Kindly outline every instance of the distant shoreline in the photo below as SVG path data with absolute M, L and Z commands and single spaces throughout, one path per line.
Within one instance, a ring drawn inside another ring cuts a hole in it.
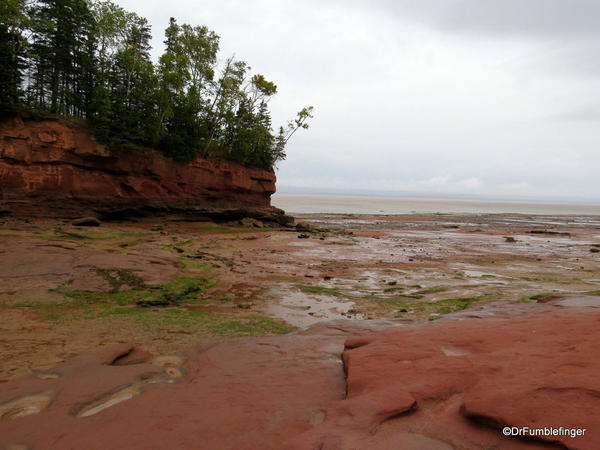
M 522 201 L 467 199 L 447 199 L 343 195 L 299 194 L 274 194 L 272 198 L 272 205 L 281 208 L 290 214 L 346 214 L 379 215 L 428 214 L 520 214 L 543 215 L 600 215 L 600 204 L 572 202 Z

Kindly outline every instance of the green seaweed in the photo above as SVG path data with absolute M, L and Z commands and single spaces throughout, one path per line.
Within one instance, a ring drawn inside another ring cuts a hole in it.
M 438 314 L 448 314 L 461 311 L 481 301 L 495 298 L 497 296 L 490 294 L 471 297 L 464 297 L 450 298 L 431 302 L 429 301 L 414 301 L 413 298 L 405 296 L 397 296 L 389 298 L 372 297 L 367 299 L 367 301 L 374 301 L 380 306 L 386 308 L 398 308 L 398 313 L 423 314 L 421 313 Z
M 445 292 L 449 290 L 451 288 L 447 286 L 433 286 L 433 287 L 422 289 L 414 293 L 414 294 L 421 295 L 425 295 L 429 294 Z
M 111 303 L 119 305 L 141 304 L 145 305 L 160 304 L 178 304 L 194 300 L 215 283 L 205 277 L 184 277 L 159 286 L 151 286 L 145 285 L 141 282 L 134 288 L 126 290 L 117 290 L 115 286 L 123 287 L 121 278 L 117 279 L 109 292 L 103 292 L 79 290 L 72 290 L 65 284 L 51 290 L 75 301 L 77 305 L 87 305 L 101 303 Z

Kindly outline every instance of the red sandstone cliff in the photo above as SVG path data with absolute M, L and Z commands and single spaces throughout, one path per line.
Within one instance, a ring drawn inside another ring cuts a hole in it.
M 270 206 L 270 197 L 275 191 L 276 176 L 272 171 L 245 167 L 228 161 L 198 159 L 188 163 L 178 163 L 154 151 L 111 151 L 97 142 L 86 132 L 61 121 L 51 119 L 35 120 L 16 117 L 0 121 L 0 210 L 18 215 L 39 215 L 70 216 L 88 213 L 104 213 L 127 210 L 180 211 L 235 217 L 236 213 L 257 216 L 284 217 L 282 212 Z

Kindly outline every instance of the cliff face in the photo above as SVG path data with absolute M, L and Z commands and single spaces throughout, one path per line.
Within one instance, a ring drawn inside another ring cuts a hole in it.
M 127 210 L 176 211 L 215 214 L 222 213 L 226 214 L 241 210 L 254 216 L 269 215 L 281 216 L 282 212 L 270 206 L 270 197 L 275 191 L 275 174 L 271 171 L 245 167 L 228 161 L 198 159 L 186 164 L 174 162 L 156 151 L 128 151 L 112 152 L 95 141 L 88 133 L 57 120 L 37 120 L 13 118 L 0 121 L 0 210 L 17 215 L 46 215 L 67 217 L 92 212 L 98 214 Z

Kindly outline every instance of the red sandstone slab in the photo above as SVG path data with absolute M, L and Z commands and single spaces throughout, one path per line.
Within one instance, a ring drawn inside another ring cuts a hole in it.
M 82 356 L 55 368 L 43 380 L 35 377 L 0 384 L 0 448 L 21 443 L 32 449 L 258 449 L 311 449 L 334 450 L 367 449 L 524 449 L 549 448 L 600 449 L 599 381 L 600 363 L 596 357 L 600 312 L 592 308 L 567 308 L 515 316 L 435 322 L 376 333 L 350 325 L 320 325 L 298 334 L 279 337 L 227 341 L 207 349 L 190 350 L 182 366 L 175 357 L 152 362 L 143 352 L 127 353 L 129 346 L 103 354 Z M 502 426 L 586 428 L 586 436 L 546 438 L 529 441 L 501 435 Z M 364 337 L 349 339 L 343 356 L 348 374 L 345 381 L 339 356 L 345 336 L 368 332 Z M 24 398 L 41 412 L 16 418 L 28 404 L 14 404 Z
M 327 419 L 323 425 L 296 439 L 294 448 L 348 449 L 353 448 L 393 448 L 380 445 L 382 439 L 416 432 L 444 442 L 455 448 L 536 448 L 536 442 L 554 443 L 562 448 L 600 449 L 600 362 L 597 357 L 597 343 L 600 336 L 600 312 L 593 309 L 566 309 L 518 316 L 434 323 L 418 327 L 386 332 L 347 341 L 344 356 L 347 373 L 347 399 L 327 411 Z M 500 431 L 506 426 L 537 428 L 551 427 L 587 430 L 584 436 L 543 436 L 527 441 L 515 438 L 505 438 Z M 409 395 L 416 402 L 409 414 L 393 416 L 394 404 L 399 412 L 406 407 Z M 370 398 L 375 395 L 383 400 L 374 409 Z

